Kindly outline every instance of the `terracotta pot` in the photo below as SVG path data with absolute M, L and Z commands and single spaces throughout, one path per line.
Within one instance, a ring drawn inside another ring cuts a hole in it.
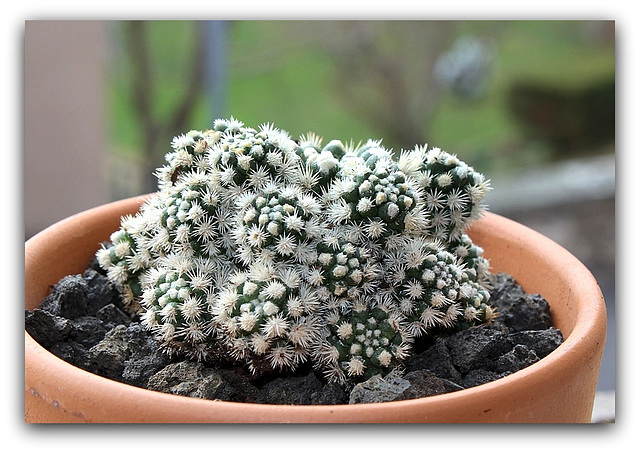
M 539 293 L 550 302 L 553 324 L 565 335 L 565 341 L 551 354 L 525 369 L 490 383 L 448 394 L 397 402 L 352 405 L 288 406 L 211 401 L 155 392 L 120 383 L 89 373 L 67 363 L 45 350 L 25 331 L 25 421 L 30 422 L 220 422 L 432 422 L 436 423 L 515 422 L 589 422 L 597 383 L 606 334 L 606 313 L 602 294 L 592 275 L 577 259 L 554 242 L 515 222 L 493 214 L 487 214 L 485 218 L 476 222 L 470 232 L 474 241 L 485 248 L 485 256 L 490 259 L 494 271 L 507 271 L 530 293 Z M 86 211 L 57 223 L 27 241 L 25 245 L 25 309 L 35 309 L 58 280 L 64 276 L 83 272 L 101 242 L 118 229 L 120 215 L 136 212 L 143 199 L 139 197 L 112 203 Z

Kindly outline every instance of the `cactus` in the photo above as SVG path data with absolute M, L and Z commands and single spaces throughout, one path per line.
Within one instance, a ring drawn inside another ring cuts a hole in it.
M 326 145 L 312 132 L 295 141 L 285 132 L 267 123 L 255 130 L 233 118 L 215 120 L 210 131 L 192 131 L 174 138 L 164 166 L 157 170 L 158 190 L 147 199 L 137 214 L 123 217 L 120 228 L 96 254 L 108 277 L 120 286 L 125 304 L 170 352 L 184 353 L 201 361 L 220 354 L 247 366 L 254 372 L 290 370 L 309 362 L 332 382 L 354 382 L 400 370 L 416 339 L 491 322 L 497 316 L 489 301 L 488 284 L 489 262 L 464 231 L 485 209 L 481 202 L 489 185 L 485 178 L 456 157 L 437 148 L 417 147 L 396 157 L 378 141 L 369 140 L 362 146 L 331 140 Z
M 350 378 L 367 379 L 377 374 L 386 374 L 399 365 L 408 354 L 410 347 L 410 340 L 405 329 L 402 328 L 402 316 L 392 304 L 379 301 L 374 304 L 359 298 L 348 312 L 342 313 L 336 310 L 330 312 L 325 318 L 329 333 L 315 353 L 317 360 L 321 364 L 325 374 L 330 381 L 340 382 Z
M 479 173 L 455 156 L 438 148 L 427 150 L 426 146 L 417 146 L 412 152 L 403 152 L 399 160 L 400 168 L 418 181 L 419 186 L 423 189 L 425 205 L 430 218 L 430 226 L 427 230 L 430 237 L 439 239 L 447 243 L 458 240 L 473 221 L 480 217 L 485 208 L 481 201 L 489 187 L 489 182 Z

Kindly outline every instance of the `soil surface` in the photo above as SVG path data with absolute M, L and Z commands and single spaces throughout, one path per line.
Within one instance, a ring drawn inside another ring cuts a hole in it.
M 563 340 L 562 333 L 552 326 L 548 302 L 538 294 L 528 294 L 507 274 L 492 275 L 491 301 L 501 314 L 492 324 L 455 333 L 449 336 L 424 340 L 414 345 L 414 354 L 405 361 L 403 370 L 384 377 L 376 376 L 360 384 L 347 386 L 328 383 L 309 366 L 302 366 L 294 373 L 252 376 L 242 367 L 232 364 L 205 364 L 166 354 L 151 334 L 138 321 L 124 312 L 119 292 L 108 280 L 94 260 L 82 275 L 72 275 L 60 279 L 38 309 L 25 311 L 25 328 L 34 339 L 53 354 L 78 367 L 101 376 L 135 386 L 163 392 L 207 399 L 273 404 L 350 404 L 408 399 L 440 394 L 480 385 L 511 374 L 540 360 L 560 345 Z

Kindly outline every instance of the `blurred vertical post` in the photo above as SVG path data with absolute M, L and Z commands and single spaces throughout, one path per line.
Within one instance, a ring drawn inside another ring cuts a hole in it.
M 156 169 L 165 163 L 164 156 L 173 137 L 192 128 L 193 117 L 197 104 L 202 98 L 206 85 L 206 62 L 208 53 L 204 36 L 206 22 L 195 22 L 186 24 L 194 27 L 194 42 L 184 46 L 184 50 L 177 51 L 180 55 L 157 51 L 172 37 L 168 34 L 159 38 L 153 32 L 168 26 L 172 29 L 170 21 L 125 21 L 124 28 L 125 50 L 129 60 L 128 76 L 131 82 L 129 95 L 132 109 L 140 125 L 142 136 L 143 163 L 142 168 L 143 187 L 142 193 L 157 191 Z M 175 71 L 168 71 L 164 64 L 178 58 L 183 59 L 182 67 Z M 172 88 L 178 88 L 182 93 L 178 96 L 171 96 Z M 167 111 L 161 107 L 164 101 L 171 106 Z M 174 85 L 168 89 L 169 84 Z
M 207 21 L 204 27 L 203 34 L 206 50 L 206 59 L 205 63 L 206 71 L 206 87 L 210 97 L 210 106 L 212 115 L 212 119 L 225 117 L 227 105 L 227 44 L 228 22 L 220 20 L 218 21 Z

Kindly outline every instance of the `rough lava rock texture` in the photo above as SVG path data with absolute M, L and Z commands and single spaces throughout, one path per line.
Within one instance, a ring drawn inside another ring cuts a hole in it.
M 350 404 L 408 399 L 447 393 L 482 384 L 506 376 L 540 360 L 560 345 L 563 340 L 561 332 L 552 326 L 548 303 L 540 295 L 526 294 L 510 275 L 502 274 L 492 275 L 491 301 L 501 314 L 489 327 L 477 327 L 440 338 L 431 338 L 414 345 L 414 354 L 405 361 L 403 370 L 382 377 L 377 375 L 352 387 L 327 382 L 309 367 L 303 366 L 294 373 L 252 376 L 241 367 L 219 360 L 215 363 L 199 363 L 166 354 L 149 332 L 122 310 L 122 303 L 118 291 L 93 261 L 83 274 L 64 277 L 57 283 L 38 309 L 25 311 L 25 328 L 38 343 L 60 358 L 80 368 L 104 377 L 151 390 L 205 399 L 272 404 Z

